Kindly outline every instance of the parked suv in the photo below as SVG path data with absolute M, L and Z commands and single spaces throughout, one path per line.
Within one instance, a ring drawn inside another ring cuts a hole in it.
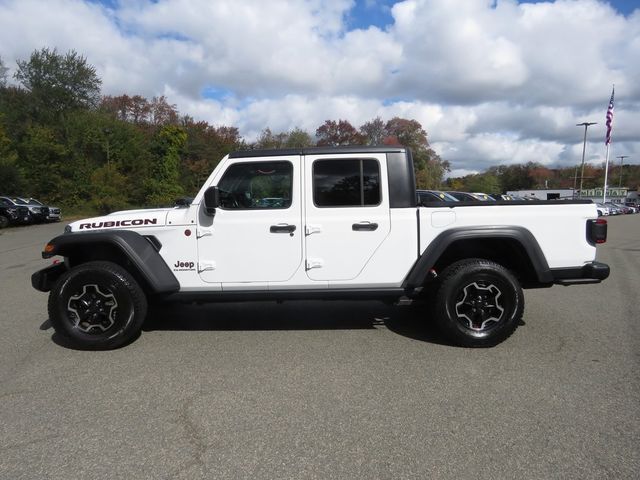
M 53 222 L 54 221 L 61 221 L 62 217 L 61 216 L 61 210 L 59 207 L 51 206 L 44 205 L 43 203 L 38 200 L 34 198 L 19 198 L 28 204 L 43 208 L 48 209 L 48 213 L 46 216 L 45 220 Z
M 30 223 L 31 216 L 27 207 L 16 204 L 6 197 L 0 197 L 0 228 L 4 228 L 12 224 L 25 224 Z
M 45 222 L 49 213 L 49 208 L 38 204 L 34 204 L 30 203 L 24 199 L 19 197 L 9 197 L 11 201 L 18 205 L 22 205 L 27 207 L 31 215 L 33 221 L 37 223 Z

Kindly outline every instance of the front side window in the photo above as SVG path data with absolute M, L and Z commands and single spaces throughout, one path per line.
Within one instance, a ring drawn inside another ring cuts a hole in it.
M 220 207 L 226 209 L 285 209 L 290 207 L 292 199 L 293 166 L 290 162 L 282 161 L 272 162 L 250 162 L 233 164 L 227 169 L 218 185 L 220 196 Z
M 371 206 L 379 205 L 381 201 L 380 176 L 380 170 L 378 162 L 373 159 L 334 159 L 330 160 L 319 160 L 313 163 L 313 194 L 314 204 L 319 207 L 338 207 Z

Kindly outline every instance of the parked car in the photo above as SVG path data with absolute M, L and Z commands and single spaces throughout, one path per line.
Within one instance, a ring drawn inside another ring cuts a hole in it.
M 462 201 L 472 202 L 483 201 L 496 201 L 488 195 L 483 193 L 457 192 L 459 191 L 446 191 L 445 193 L 449 194 L 456 198 L 457 200 Z
M 611 215 L 619 215 L 623 213 L 621 209 L 618 206 L 611 202 L 606 202 L 605 205 L 609 208 L 610 214 Z
M 45 222 L 49 213 L 48 207 L 34 204 L 31 204 L 23 199 L 19 197 L 3 197 L 7 198 L 16 205 L 26 206 L 30 213 L 32 222 L 39 223 Z
M 46 208 L 48 209 L 48 213 L 46 216 L 46 221 L 54 222 L 54 221 L 58 222 L 62 220 L 61 212 L 61 208 L 53 206 L 48 206 L 44 204 L 38 200 L 34 198 L 24 198 L 20 197 L 20 199 L 24 201 L 28 204 Z
M 514 197 L 510 195 L 504 194 L 488 194 L 488 196 L 497 201 L 513 201 Z
M 608 206 L 604 204 L 600 203 L 596 203 L 597 211 L 598 212 L 598 216 L 609 216 L 610 214 L 610 210 Z
M 440 202 L 451 201 L 456 202 L 459 200 L 445 192 L 432 190 L 417 190 L 418 203 L 421 204 L 424 202 Z
M 31 223 L 31 217 L 28 208 L 21 205 L 17 205 L 8 198 L 6 197 L 0 197 L 0 228 L 4 228 L 13 224 L 26 224 Z
M 622 204 L 616 203 L 614 204 L 621 210 L 623 214 L 629 214 L 636 213 L 637 211 L 638 210 L 634 207 Z

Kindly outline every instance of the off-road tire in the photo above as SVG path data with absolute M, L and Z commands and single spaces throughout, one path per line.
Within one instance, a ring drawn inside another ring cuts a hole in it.
M 476 258 L 463 260 L 453 264 L 445 269 L 439 279 L 433 310 L 437 324 L 445 336 L 454 344 L 466 347 L 492 347 L 503 341 L 513 333 L 521 321 L 524 308 L 524 298 L 521 286 L 512 273 L 499 264 L 489 260 Z
M 80 265 L 71 269 L 60 276 L 50 293 L 48 304 L 49 318 L 56 332 L 72 347 L 86 349 L 113 349 L 128 344 L 139 335 L 147 313 L 147 300 L 144 292 L 130 273 L 117 264 L 106 261 L 92 261 Z

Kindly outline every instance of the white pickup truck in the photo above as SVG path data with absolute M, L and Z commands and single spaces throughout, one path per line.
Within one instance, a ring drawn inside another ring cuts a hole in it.
M 140 333 L 150 301 L 232 301 L 308 299 L 376 299 L 404 304 L 421 300 L 425 309 L 425 320 L 433 318 L 454 344 L 466 346 L 492 346 L 506 339 L 516 328 L 524 310 L 523 288 L 599 282 L 609 276 L 609 266 L 595 261 L 596 244 L 606 241 L 606 221 L 598 219 L 596 205 L 585 201 L 491 202 L 449 202 L 417 203 L 411 151 L 401 147 L 339 147 L 235 152 L 223 158 L 192 202 L 175 208 L 124 211 L 74 222 L 44 247 L 43 258 L 65 257 L 31 276 L 34 288 L 49 293 L 49 318 L 57 332 L 75 345 L 87 348 L 116 348 L 133 340 Z

